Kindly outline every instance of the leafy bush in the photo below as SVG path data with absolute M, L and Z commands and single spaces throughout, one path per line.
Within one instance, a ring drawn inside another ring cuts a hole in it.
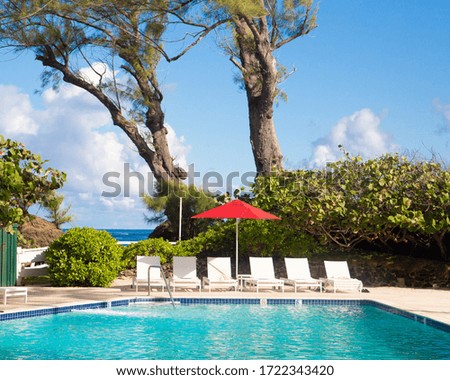
M 230 253 L 234 252 L 234 240 L 235 232 L 234 225 L 231 221 L 227 222 L 219 221 L 215 220 L 213 225 L 211 225 L 209 229 L 188 240 L 183 240 L 177 243 L 174 247 L 174 255 L 179 256 L 196 256 L 200 254 L 210 254 L 219 255 L 223 253 Z
M 122 266 L 122 249 L 111 235 L 105 231 L 101 231 L 90 228 L 74 228 L 69 230 L 63 235 L 52 243 L 46 253 L 46 260 L 49 265 L 49 274 L 52 284 L 59 286 L 96 286 L 105 287 L 109 286 L 116 277 Z
M 7 139 L 0 135 L 0 228 L 6 227 L 11 231 L 12 225 L 16 223 L 23 224 L 28 213 L 28 208 L 46 198 L 52 191 L 61 187 L 66 179 L 66 174 L 51 168 L 46 167 L 46 161 L 43 161 L 39 155 L 27 150 L 23 144 L 19 142 Z
M 313 252 L 317 253 L 323 249 L 310 235 L 294 232 L 288 227 L 278 221 L 252 220 L 241 220 L 239 224 L 239 252 L 244 255 L 292 257 L 299 256 L 304 257 L 309 255 Z M 235 220 L 231 220 L 226 222 L 219 222 L 214 225 L 207 231 L 202 233 L 191 239 L 179 242 L 174 248 L 174 255 L 181 256 L 196 256 L 200 254 L 221 255 L 234 255 L 235 249 Z
M 294 233 L 307 232 L 324 244 L 334 243 L 345 248 L 354 247 L 363 242 L 376 243 L 386 245 L 390 242 L 399 243 L 412 243 L 419 246 L 427 247 L 434 242 L 439 248 L 441 256 L 444 260 L 449 259 L 445 239 L 450 227 L 450 170 L 435 162 L 414 162 L 398 155 L 387 154 L 375 159 L 364 161 L 359 156 L 353 157 L 346 153 L 344 159 L 327 164 L 325 170 L 302 170 L 276 173 L 269 177 L 258 177 L 253 190 L 257 205 L 275 213 L 282 218 L 282 222 Z
M 124 249 L 123 254 L 123 263 L 126 268 L 136 268 L 136 256 L 159 256 L 161 264 L 171 261 L 173 254 L 173 246 L 167 241 L 161 238 L 157 238 L 155 239 L 149 239 L 145 240 L 135 243 L 131 244 Z
M 311 235 L 306 234 L 300 231 L 293 230 L 288 224 L 281 221 L 257 220 L 241 220 L 239 227 L 239 250 L 249 255 L 262 256 L 297 257 L 304 257 L 311 256 L 312 253 L 318 253 L 324 250 Z

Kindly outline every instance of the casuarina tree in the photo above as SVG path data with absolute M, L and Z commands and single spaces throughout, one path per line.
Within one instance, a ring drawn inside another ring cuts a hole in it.
M 74 1 L 22 0 L 8 1 L 0 3 L 0 47 L 9 48 L 16 52 L 31 51 L 45 68 L 42 77 L 44 85 L 58 86 L 61 80 L 78 87 L 93 95 L 109 112 L 113 122 L 128 136 L 152 171 L 157 180 L 178 180 L 186 177 L 185 171 L 175 165 L 169 149 L 162 105 L 163 97 L 156 70 L 162 57 L 169 61 L 180 57 L 206 35 L 212 28 L 195 25 L 197 32 L 192 40 L 174 57 L 170 58 L 164 49 L 164 34 L 170 22 L 169 17 L 183 14 L 184 8 L 192 2 L 154 0 Z M 90 68 L 91 75 L 86 75 L 85 68 Z
M 242 83 L 246 93 L 248 106 L 250 131 L 250 139 L 256 167 L 258 174 L 267 175 L 273 170 L 282 169 L 282 154 L 277 138 L 273 116 L 276 97 L 281 94 L 278 85 L 287 78 L 289 74 L 286 69 L 279 64 L 275 55 L 276 50 L 304 35 L 310 33 L 316 26 L 316 18 L 317 8 L 312 0 L 217 0 L 212 2 L 209 12 L 210 17 L 230 19 L 229 33 L 224 35 L 219 42 L 240 74 Z

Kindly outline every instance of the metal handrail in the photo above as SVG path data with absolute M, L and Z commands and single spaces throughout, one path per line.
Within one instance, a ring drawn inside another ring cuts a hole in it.
M 151 268 L 159 268 L 163 279 L 164 279 L 165 285 L 168 291 L 169 297 L 173 307 L 175 308 L 175 303 L 171 292 L 170 287 L 167 281 L 167 279 L 163 270 L 161 266 L 159 265 L 152 265 L 154 266 L 149 266 L 148 271 L 148 295 L 150 296 L 151 291 L 150 280 L 150 272 Z

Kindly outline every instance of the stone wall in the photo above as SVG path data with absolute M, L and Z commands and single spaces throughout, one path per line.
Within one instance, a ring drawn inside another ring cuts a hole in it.
M 446 263 L 437 261 L 399 256 L 392 257 L 374 257 L 372 258 L 358 257 L 347 259 L 330 257 L 326 260 L 347 260 L 351 276 L 360 279 L 363 283 L 365 287 L 390 286 L 395 286 L 421 288 L 445 288 L 450 289 L 450 263 Z M 316 259 L 309 259 L 311 273 L 313 277 L 325 277 L 324 259 Z
M 417 288 L 445 288 L 450 289 L 450 263 L 446 263 L 437 261 L 404 257 L 397 257 L 389 259 L 351 260 L 349 265 L 352 276 L 360 278 L 366 286 L 403 286 Z
M 310 270 L 313 278 L 326 277 L 324 265 L 324 260 L 344 260 L 348 262 L 351 276 L 360 279 L 363 283 L 365 287 L 394 286 L 421 288 L 431 288 L 450 289 L 450 263 L 402 256 L 376 255 L 339 255 L 333 254 L 329 256 L 313 257 L 309 258 Z M 275 276 L 279 278 L 286 277 L 286 270 L 283 258 L 274 257 Z M 239 264 L 239 273 L 250 273 L 248 258 L 241 254 Z M 198 273 L 200 278 L 206 275 L 206 257 L 198 256 Z M 233 276 L 235 272 L 234 265 L 234 256 L 232 256 L 232 272 Z

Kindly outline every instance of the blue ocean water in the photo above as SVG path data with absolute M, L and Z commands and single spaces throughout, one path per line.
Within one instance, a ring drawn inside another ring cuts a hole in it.
M 105 229 L 105 231 L 109 232 L 114 238 L 121 242 L 124 241 L 130 241 L 134 242 L 137 241 L 146 240 L 151 232 L 154 231 L 151 229 Z
M 120 242 L 135 242 L 147 239 L 149 235 L 154 229 L 97 229 L 106 231 L 111 234 L 114 238 Z M 68 231 L 68 229 L 63 229 L 64 232 Z

